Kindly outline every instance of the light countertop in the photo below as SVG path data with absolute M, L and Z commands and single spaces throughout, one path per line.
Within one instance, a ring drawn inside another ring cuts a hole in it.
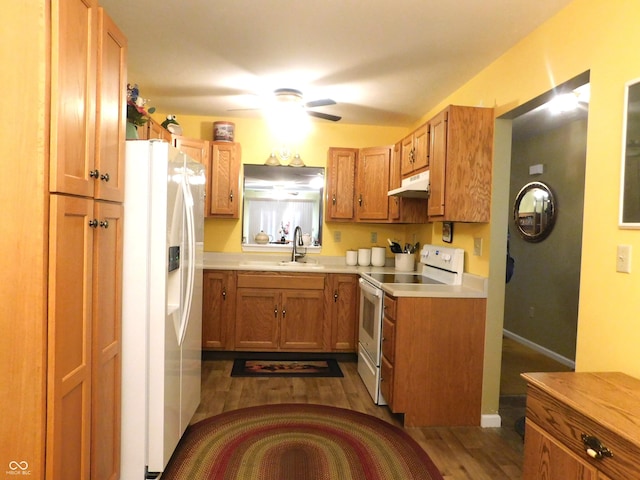
M 394 259 L 390 257 L 386 259 L 385 267 L 363 266 L 347 266 L 343 256 L 337 257 L 307 255 L 308 264 L 289 264 L 290 255 L 281 255 L 231 254 L 212 252 L 204 252 L 203 266 L 204 270 L 224 270 L 307 273 L 311 274 L 334 273 L 360 274 L 373 273 L 395 273 Z M 390 295 L 397 297 L 439 297 L 462 298 L 487 298 L 487 278 L 471 274 L 463 273 L 462 285 L 387 284 L 383 284 L 383 290 Z

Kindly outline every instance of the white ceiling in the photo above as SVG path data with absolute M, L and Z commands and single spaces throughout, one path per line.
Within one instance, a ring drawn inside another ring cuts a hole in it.
M 169 113 L 229 117 L 259 115 L 259 111 L 230 111 L 260 106 L 260 96 L 277 88 L 294 88 L 302 91 L 306 101 L 324 98 L 334 99 L 338 105 L 318 107 L 313 110 L 342 116 L 341 123 L 381 125 L 410 126 L 447 95 L 454 91 L 542 23 L 568 4 L 571 0 L 232 0 L 221 0 L 101 0 L 101 4 L 127 36 L 129 44 L 129 82 L 139 83 L 141 95 L 150 99 L 149 105 Z

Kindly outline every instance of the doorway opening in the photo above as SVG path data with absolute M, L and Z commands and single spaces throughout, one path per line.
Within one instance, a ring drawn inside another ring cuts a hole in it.
M 511 120 L 511 153 L 508 202 L 508 252 L 515 262 L 513 274 L 505 288 L 502 356 L 500 391 L 501 415 L 519 419 L 524 413 L 526 386 L 519 373 L 537 371 L 569 371 L 574 369 L 579 296 L 584 188 L 589 93 L 589 72 L 585 72 L 510 112 L 501 118 Z M 553 229 L 539 239 L 531 240 L 521 222 L 536 218 L 535 207 L 521 207 L 516 201 L 524 187 L 533 183 L 543 185 L 553 192 L 554 208 Z M 504 413 L 511 407 L 515 408 L 510 415 Z

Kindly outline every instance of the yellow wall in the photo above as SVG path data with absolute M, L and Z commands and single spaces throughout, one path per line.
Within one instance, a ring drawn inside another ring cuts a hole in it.
M 640 250 L 640 231 L 618 229 L 617 225 L 622 134 L 624 83 L 640 77 L 640 29 L 636 26 L 640 13 L 640 3 L 636 0 L 576 0 L 423 116 L 425 121 L 449 104 L 494 106 L 498 117 L 585 71 L 590 70 L 591 96 L 587 144 L 583 244 L 576 366 L 576 370 L 619 370 L 640 378 L 640 356 L 636 354 L 640 339 L 640 281 L 638 275 L 638 254 L 632 257 L 632 274 L 615 273 L 616 246 L 624 243 Z M 504 233 L 509 214 L 503 189 L 508 185 L 509 157 L 509 126 L 497 130 L 496 158 L 494 164 L 494 187 L 491 225 L 455 224 L 454 245 L 473 252 L 473 237 L 483 238 L 483 257 L 466 256 L 467 271 L 480 274 L 490 273 L 483 403 L 483 413 L 497 412 L 497 407 L 504 286 Z M 329 146 L 369 146 L 395 142 L 405 134 L 406 130 L 333 124 L 322 124 L 301 153 L 310 164 L 319 165 Z M 243 162 L 260 163 L 270 149 L 267 139 L 246 121 L 236 120 L 236 139 L 243 145 Z M 225 251 L 239 248 L 234 238 L 240 238 L 239 226 L 208 222 L 208 243 Z M 216 119 L 195 119 L 179 117 L 187 135 L 212 138 L 208 123 Z M 420 240 L 440 243 L 441 223 L 419 228 Z M 341 227 L 343 235 L 353 232 L 358 242 L 366 243 L 367 226 Z M 327 254 L 342 253 L 342 247 L 327 242 Z M 406 236 L 416 228 L 395 227 Z M 217 244 L 221 236 L 231 238 L 230 243 Z M 563 214 L 560 205 L 559 222 Z
M 353 125 L 324 122 L 313 122 L 313 131 L 299 149 L 301 156 L 308 166 L 326 166 L 327 151 L 329 147 L 348 147 L 355 148 L 394 144 L 408 133 L 408 128 Z M 324 223 L 322 255 L 329 256 L 341 256 L 349 249 L 378 245 L 385 246 L 387 237 L 400 242 L 413 241 L 414 237 L 423 244 L 429 241 L 431 232 L 424 226 L 404 226 L 404 225 Z M 241 144 L 242 152 L 242 163 L 251 164 L 263 164 L 274 146 L 264 121 L 260 119 L 203 117 L 178 115 L 177 119 L 182 127 L 184 136 L 211 140 L 213 136 L 213 122 L 223 120 L 233 121 L 235 125 L 235 141 Z M 205 225 L 205 251 L 241 252 L 240 242 L 242 225 L 240 220 L 208 219 Z M 338 230 L 342 239 L 339 243 L 334 242 L 334 234 Z M 371 232 L 377 233 L 378 242 L 371 244 Z M 158 113 L 153 116 L 160 122 L 165 117 L 165 113 Z
M 640 250 L 640 232 L 617 228 L 622 135 L 624 83 L 640 77 L 640 30 L 636 24 L 640 14 L 640 3 L 636 0 L 576 0 L 566 8 L 425 115 L 430 116 L 446 104 L 494 105 L 499 116 L 583 72 L 590 69 L 591 97 L 587 143 L 584 222 L 576 367 L 580 371 L 619 370 L 640 378 L 640 357 L 637 352 L 640 341 L 640 323 L 637 316 L 640 311 L 640 280 L 637 261 L 632 257 L 632 274 L 615 273 L 616 246 L 624 243 Z M 494 172 L 509 168 L 504 159 L 495 158 Z M 492 270 L 492 277 L 501 278 L 504 270 Z M 490 294 L 500 297 L 500 292 L 491 290 Z M 559 222 L 563 214 L 559 206 Z M 492 258 L 492 267 L 497 259 Z

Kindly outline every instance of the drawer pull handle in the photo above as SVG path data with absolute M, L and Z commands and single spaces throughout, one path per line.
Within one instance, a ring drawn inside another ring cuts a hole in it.
M 599 459 L 605 456 L 608 457 L 613 457 L 613 453 L 606 447 L 602 444 L 598 438 L 593 436 L 582 433 L 581 437 L 586 449 L 586 453 L 591 457 L 595 459 Z

